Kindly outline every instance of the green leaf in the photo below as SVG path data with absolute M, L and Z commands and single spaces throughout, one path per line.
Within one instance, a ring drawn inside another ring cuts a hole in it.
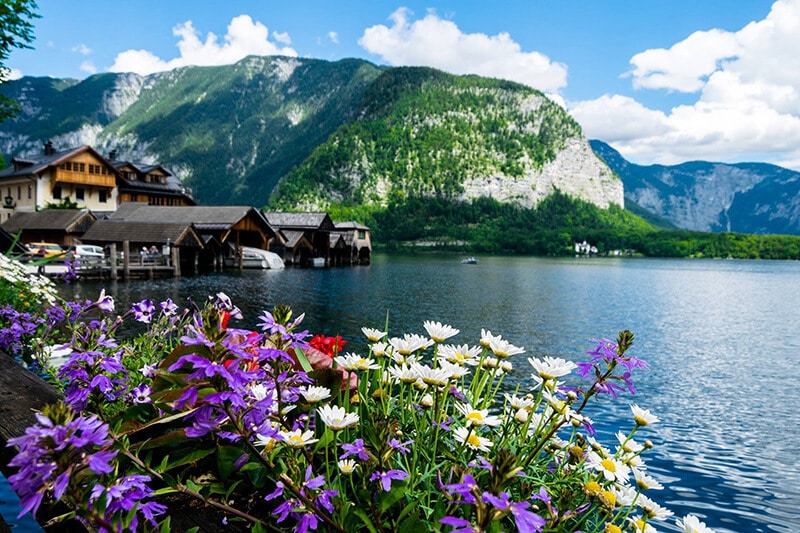
M 234 446 L 224 446 L 217 449 L 216 457 L 219 474 L 222 479 L 226 480 L 232 476 L 236 469 L 235 467 L 235 463 L 243 454 L 242 449 Z
M 309 373 L 313 370 L 308 360 L 303 351 L 299 348 L 295 347 L 294 349 L 295 355 L 304 372 Z
M 171 531 L 171 517 L 168 515 L 162 522 L 161 520 L 161 525 L 159 531 L 161 533 L 170 533 Z
M 170 462 L 167 467 L 167 471 L 180 466 L 186 465 L 197 461 L 215 452 L 216 448 L 207 448 L 205 449 L 200 449 L 192 451 L 182 457 Z
M 364 524 L 371 533 L 378 533 L 378 532 L 372 521 L 364 510 L 359 508 L 354 508 L 353 513 L 360 518 Z
M 389 492 L 382 492 L 378 498 L 378 507 L 381 513 L 386 511 L 405 496 L 407 488 L 407 483 L 394 483 Z
M 398 529 L 398 533 L 415 533 L 428 530 L 426 523 L 421 520 L 417 514 L 413 514 L 405 520 L 401 522 Z

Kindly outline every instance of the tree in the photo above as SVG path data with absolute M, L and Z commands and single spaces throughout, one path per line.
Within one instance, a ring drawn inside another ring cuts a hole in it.
M 13 49 L 31 48 L 30 44 L 33 40 L 33 25 L 31 20 L 40 16 L 33 11 L 38 7 L 35 0 L 3 0 L 0 4 L 0 85 L 5 83 L 9 70 L 5 63 Z M 0 94 L 0 122 L 15 116 L 18 111 L 18 103 L 12 99 Z

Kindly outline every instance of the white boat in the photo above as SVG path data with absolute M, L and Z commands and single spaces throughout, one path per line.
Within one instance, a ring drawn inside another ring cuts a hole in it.
M 272 252 L 257 248 L 242 246 L 242 267 L 248 269 L 281 269 L 285 266 L 283 261 L 280 256 Z M 228 268 L 239 268 L 238 257 L 235 256 L 225 257 L 225 266 Z
M 461 262 L 463 264 L 477 264 L 478 262 L 478 260 L 477 259 L 473 257 L 469 257 L 469 258 L 462 259 Z

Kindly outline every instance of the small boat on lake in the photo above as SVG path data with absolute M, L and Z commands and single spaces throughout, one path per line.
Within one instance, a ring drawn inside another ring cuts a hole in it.
M 280 256 L 274 253 L 262 249 L 242 246 L 242 267 L 248 269 L 279 269 L 284 268 L 284 263 Z M 238 257 L 233 256 L 225 258 L 225 266 L 228 268 L 234 268 L 238 267 Z
M 471 257 L 463 259 L 461 261 L 462 264 L 477 264 L 478 262 L 478 260 L 474 257 Z

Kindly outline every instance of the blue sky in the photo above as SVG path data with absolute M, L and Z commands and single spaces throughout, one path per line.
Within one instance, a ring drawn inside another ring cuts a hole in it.
M 360 0 L 275 2 L 270 0 L 185 1 L 181 0 L 38 0 L 41 19 L 35 20 L 35 49 L 15 51 L 8 62 L 14 76 L 26 75 L 82 78 L 105 71 L 132 71 L 145 74 L 191 64 L 220 64 L 234 62 L 249 54 L 276 54 L 332 60 L 355 56 L 382 65 L 426 65 L 457 73 L 472 73 L 515 80 L 541 90 L 568 110 L 583 127 L 587 137 L 605 140 L 634 162 L 671 164 L 696 159 L 716 161 L 765 161 L 800 170 L 800 0 L 655 0 L 619 2 L 615 0 L 406 1 Z

